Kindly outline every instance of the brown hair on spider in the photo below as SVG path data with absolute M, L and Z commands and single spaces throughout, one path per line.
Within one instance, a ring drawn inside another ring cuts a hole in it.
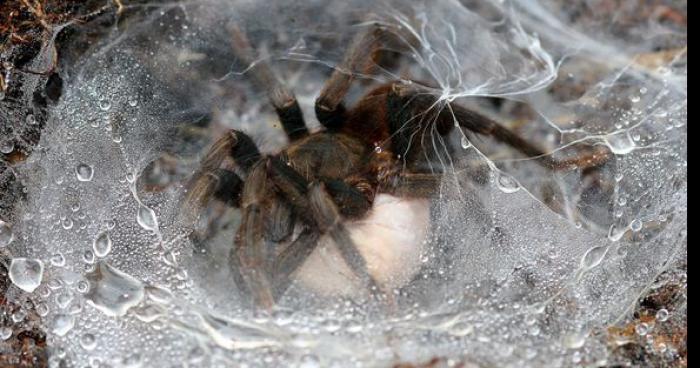
M 603 163 L 609 155 L 599 149 L 567 160 L 557 160 L 521 136 L 485 116 L 458 105 L 440 101 L 430 90 L 415 82 L 397 81 L 386 83 L 371 90 L 352 107 L 346 108 L 343 102 L 357 74 L 370 69 L 375 55 L 390 36 L 380 26 L 370 26 L 369 30 L 358 35 L 351 44 L 344 59 L 325 83 L 315 104 L 316 117 L 324 128 L 316 132 L 309 131 L 295 96 L 278 78 L 265 62 L 261 62 L 243 32 L 237 29 L 232 30 L 234 54 L 251 66 L 252 78 L 258 87 L 265 90 L 290 143 L 277 154 L 263 155 L 245 132 L 232 130 L 212 145 L 187 185 L 182 210 L 188 222 L 195 220 L 211 197 L 240 209 L 242 218 L 230 255 L 230 264 L 239 289 L 258 306 L 270 308 L 281 298 L 295 278 L 317 291 L 339 294 L 357 293 L 346 281 L 351 280 L 375 294 L 403 286 L 415 276 L 430 216 L 428 203 L 439 190 L 443 173 L 427 170 L 421 161 L 425 155 L 420 140 L 446 136 L 455 129 L 455 122 L 468 134 L 487 135 L 512 147 L 551 170 L 592 167 Z M 323 262 L 317 252 L 320 243 L 328 246 L 335 262 Z M 389 231 L 379 225 L 392 222 L 399 227 L 397 231 Z

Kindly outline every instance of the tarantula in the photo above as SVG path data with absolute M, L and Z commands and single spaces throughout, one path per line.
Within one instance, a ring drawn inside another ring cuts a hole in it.
M 441 185 L 441 174 L 426 169 L 420 163 L 425 156 L 420 146 L 411 143 L 431 134 L 448 135 L 457 125 L 471 134 L 487 135 L 510 146 L 552 170 L 597 166 L 607 155 L 601 151 L 590 152 L 574 158 L 558 160 L 495 121 L 455 104 L 448 104 L 428 119 L 422 116 L 440 101 L 419 83 L 400 81 L 386 83 L 371 90 L 351 108 L 345 109 L 343 102 L 357 73 L 368 71 L 375 62 L 375 56 L 387 38 L 387 32 L 376 26 L 355 38 L 342 63 L 326 82 L 315 105 L 316 116 L 324 129 L 317 132 L 309 132 L 295 96 L 276 76 L 268 65 L 256 59 L 255 51 L 243 33 L 237 29 L 232 32 L 234 53 L 252 66 L 251 73 L 255 84 L 266 91 L 289 140 L 289 145 L 277 154 L 263 155 L 248 135 L 234 129 L 214 143 L 186 187 L 184 210 L 196 215 L 212 197 L 241 209 L 241 224 L 235 238 L 230 260 L 239 289 L 260 307 L 271 308 L 287 289 L 293 276 L 312 255 L 323 237 L 329 237 L 347 266 L 375 294 L 388 282 L 378 279 L 378 273 L 369 267 L 366 256 L 351 235 L 347 223 L 371 217 L 380 196 L 388 195 L 409 201 L 430 199 Z M 233 161 L 234 167 L 225 167 L 224 161 Z M 397 252 L 415 252 L 414 247 Z M 385 266 L 375 263 L 374 269 Z M 409 205 L 404 211 L 413 211 Z

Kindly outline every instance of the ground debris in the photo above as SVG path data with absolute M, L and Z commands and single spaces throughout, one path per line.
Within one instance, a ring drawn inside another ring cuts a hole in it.
M 622 365 L 629 365 L 643 367 L 688 367 L 687 326 L 687 266 L 682 265 L 677 268 L 662 275 L 649 293 L 641 299 L 632 318 L 623 323 L 608 329 L 609 344 L 612 355 L 612 360 Z

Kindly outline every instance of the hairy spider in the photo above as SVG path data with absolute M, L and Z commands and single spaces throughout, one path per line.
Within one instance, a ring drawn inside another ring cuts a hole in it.
M 330 273 L 351 274 L 375 293 L 387 288 L 405 285 L 415 273 L 417 259 L 429 219 L 428 200 L 438 191 L 442 174 L 426 170 L 421 163 L 425 156 L 420 145 L 411 143 L 433 134 L 447 135 L 458 125 L 468 133 L 489 135 L 553 170 L 595 166 L 605 160 L 606 152 L 594 151 L 567 160 L 557 160 L 505 127 L 480 114 L 454 104 L 435 110 L 438 98 L 416 83 L 398 81 L 384 84 L 367 93 L 353 108 L 345 109 L 343 102 L 356 73 L 365 72 L 374 65 L 373 56 L 387 38 L 384 30 L 375 27 L 356 37 L 342 63 L 325 83 L 315 106 L 316 116 L 324 128 L 313 133 L 308 130 L 296 99 L 265 63 L 257 61 L 255 52 L 243 33 L 238 30 L 232 31 L 234 52 L 239 58 L 253 66 L 251 72 L 255 84 L 265 90 L 289 139 L 289 145 L 277 154 L 263 156 L 249 136 L 239 131 L 231 131 L 213 144 L 186 188 L 183 210 L 196 215 L 212 197 L 240 208 L 242 217 L 230 259 L 239 289 L 259 306 L 269 308 L 284 294 L 295 274 L 304 267 L 320 267 L 318 260 L 311 261 L 320 243 L 331 244 L 335 257 L 343 260 L 330 265 Z M 377 230 L 361 226 L 399 216 L 402 230 L 394 232 L 379 242 L 374 234 L 356 235 Z M 334 288 L 331 274 L 327 280 L 315 281 L 317 288 Z M 425 118 L 425 111 L 436 111 L 430 118 Z M 382 206 L 392 206 L 392 213 L 382 210 Z M 224 165 L 225 161 L 234 163 L 234 167 Z

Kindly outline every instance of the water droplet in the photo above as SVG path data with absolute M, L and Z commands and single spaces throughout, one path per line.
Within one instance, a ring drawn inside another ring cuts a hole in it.
M 47 285 L 49 289 L 53 290 L 57 290 L 63 287 L 63 282 L 59 279 L 52 279 L 48 281 Z
M 28 114 L 25 119 L 25 122 L 29 125 L 35 125 L 37 121 L 36 120 L 35 116 L 32 114 Z
M 73 315 L 77 315 L 81 313 L 83 309 L 83 307 L 82 303 L 78 302 L 77 303 L 73 303 L 68 310 L 68 313 Z
M 598 246 L 600 247 L 595 247 L 591 249 L 586 253 L 581 262 L 581 267 L 585 270 L 589 270 L 598 266 L 604 259 L 607 253 L 609 248 L 606 246 Z
M 670 314 L 668 310 L 666 309 L 660 309 L 656 314 L 656 319 L 660 322 L 665 322 L 669 320 Z
M 108 232 L 103 232 L 94 240 L 93 245 L 93 250 L 95 255 L 100 258 L 107 256 L 110 252 L 112 248 L 112 241 L 110 236 Z
M 44 267 L 42 262 L 38 260 L 25 258 L 14 258 L 11 263 L 9 270 L 9 277 L 13 284 L 19 288 L 27 292 L 33 292 L 41 283 L 43 275 L 43 269 Z
M 7 140 L 0 143 L 0 153 L 7 154 L 9 154 L 13 152 L 15 148 L 15 146 L 14 142 L 10 140 Z
M 93 350 L 96 346 L 96 340 L 95 336 L 89 333 L 85 333 L 85 334 L 81 336 L 79 342 L 82 347 L 86 350 Z
M 128 100 L 128 102 L 129 106 L 134 107 L 136 107 L 138 104 L 138 99 L 134 96 L 130 96 Z
M 628 133 L 624 132 L 615 134 L 606 137 L 606 141 L 609 147 L 613 153 L 619 155 L 623 155 L 628 154 L 635 150 L 636 145 Z
M 47 298 L 50 296 L 51 292 L 51 290 L 47 287 L 46 286 L 38 288 L 38 294 L 43 298 Z
M 538 336 L 541 332 L 541 330 L 539 326 L 535 325 L 528 327 L 528 334 L 532 336 Z
M 42 303 L 37 304 L 36 309 L 37 314 L 42 317 L 45 317 L 49 312 L 49 308 L 47 304 L 42 302 Z
M 633 103 L 637 103 L 641 101 L 641 97 L 636 95 L 630 97 L 630 101 Z
M 462 321 L 458 321 L 449 327 L 448 331 L 451 335 L 455 336 L 460 337 L 468 336 L 474 332 L 474 326 L 468 322 Z
M 16 312 L 12 314 L 11 318 L 14 323 L 19 323 L 25 320 L 26 316 L 27 316 L 26 311 L 25 311 L 21 309 Z
M 86 263 L 91 264 L 95 262 L 95 255 L 93 251 L 89 250 L 88 250 L 83 253 L 83 261 Z
M 635 332 L 640 336 L 644 336 L 648 334 L 649 330 L 649 325 L 645 323 L 639 323 L 635 328 Z
M 5 326 L 0 328 L 0 340 L 4 340 L 2 341 L 9 339 L 12 335 L 13 330 L 9 327 Z
M 60 359 L 62 359 L 66 357 L 67 353 L 66 349 L 60 346 L 56 347 L 57 348 L 52 349 L 52 356 L 54 356 Z
M 74 224 L 72 219 L 70 218 L 66 218 L 61 221 L 61 225 L 65 230 L 69 230 L 73 228 Z
M 140 303 L 144 296 L 144 286 L 139 280 L 103 262 L 99 262 L 94 272 L 87 274 L 86 277 L 90 283 L 90 291 L 85 295 L 89 303 L 102 312 L 109 316 L 124 316 L 128 310 Z
M 62 292 L 56 296 L 56 302 L 59 307 L 59 308 L 64 309 L 68 306 L 73 299 L 73 296 L 68 292 Z
M 627 256 L 629 252 L 629 246 L 621 245 L 623 246 L 619 246 L 617 250 L 617 255 L 623 258 Z
M 642 230 L 644 225 L 642 221 L 638 219 L 636 219 L 632 221 L 630 225 L 630 229 L 635 232 L 638 232 Z
M 116 222 L 113 220 L 106 220 L 103 222 L 105 226 L 106 226 L 108 230 L 113 230 L 116 226 Z
M 519 183 L 512 177 L 504 173 L 499 173 L 497 177 L 497 184 L 500 190 L 505 193 L 510 194 L 518 192 L 521 188 Z
M 471 143 L 465 135 L 464 134 L 461 138 L 461 147 L 466 150 L 467 149 L 468 149 L 472 146 Z
M 570 349 L 579 349 L 583 347 L 585 343 L 586 339 L 586 334 L 581 332 L 574 332 L 576 333 L 571 333 L 564 336 L 563 342 L 564 346 Z
M 655 344 L 655 337 L 654 335 L 647 332 L 646 336 L 645 334 L 645 339 L 647 343 L 647 349 L 653 349 L 653 345 Z M 652 327 L 653 326 L 649 326 L 649 331 L 651 331 Z
M 53 329 L 52 328 L 53 333 L 59 336 L 64 336 L 74 327 L 75 323 L 75 317 L 71 315 L 62 314 L 56 316 L 54 320 Z
M 154 211 L 150 208 L 140 203 L 139 204 L 139 208 L 137 214 L 137 221 L 140 226 L 146 230 L 151 231 L 157 231 L 158 227 L 157 217 Z
M 103 99 L 99 101 L 99 108 L 104 111 L 108 111 L 111 107 L 111 102 L 107 99 Z
M 86 281 L 82 280 L 77 283 L 76 290 L 81 293 L 86 293 L 89 289 L 89 283 Z
M 5 223 L 4 221 L 0 220 L 0 248 L 8 246 L 14 239 L 14 235 L 12 229 L 9 224 Z
M 84 182 L 88 182 L 92 180 L 93 178 L 94 172 L 93 168 L 89 165 L 85 164 L 79 164 L 76 168 L 76 176 L 79 181 Z

